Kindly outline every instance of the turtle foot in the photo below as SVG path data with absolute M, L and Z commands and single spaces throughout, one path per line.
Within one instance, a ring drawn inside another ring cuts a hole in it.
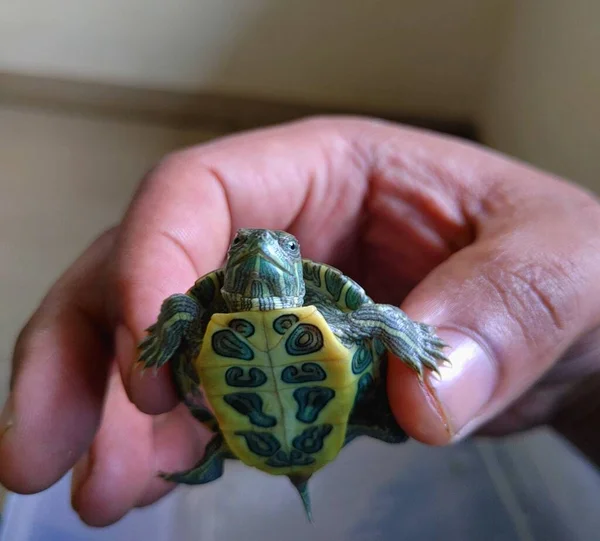
M 410 367 L 422 378 L 426 369 L 431 371 L 439 375 L 439 370 L 442 365 L 451 363 L 442 351 L 450 346 L 438 337 L 434 327 L 426 324 L 410 322 L 414 325 L 412 331 L 406 331 L 411 339 L 407 347 L 402 347 L 395 351 L 391 350 L 398 358 Z
M 203 458 L 189 470 L 171 473 L 160 472 L 159 476 L 166 481 L 180 484 L 195 485 L 208 483 L 220 478 L 223 474 L 224 468 L 224 460 L 228 458 L 235 458 L 225 443 L 222 435 L 217 433 L 207 445 Z
M 140 343 L 138 347 L 139 353 L 138 361 L 143 365 L 144 369 L 153 367 L 157 370 L 168 362 L 176 352 L 192 323 L 198 317 L 199 307 L 196 301 L 187 295 L 175 294 L 164 301 L 157 322 L 145 330 L 148 334 Z
M 426 369 L 438 373 L 441 365 L 449 361 L 442 351 L 448 346 L 437 335 L 433 326 L 413 321 L 400 309 L 391 305 L 377 304 L 362 306 L 348 316 L 354 334 L 360 338 L 378 338 L 389 352 L 397 357 L 414 371 L 422 378 Z

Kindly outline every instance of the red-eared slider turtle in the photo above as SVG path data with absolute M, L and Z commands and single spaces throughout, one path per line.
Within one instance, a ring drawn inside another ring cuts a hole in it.
M 171 295 L 163 304 L 157 322 L 147 330 L 149 334 L 140 345 L 140 361 L 147 367 L 159 367 L 170 361 L 177 391 L 194 416 L 214 433 L 201 460 L 189 471 L 161 474 L 163 478 L 177 483 L 204 484 L 222 476 L 224 459 L 237 459 L 267 473 L 288 476 L 302 497 L 307 514 L 311 518 L 307 481 L 315 472 L 334 459 L 345 445 L 361 434 L 392 443 L 404 442 L 408 437 L 396 423 L 388 404 L 385 381 L 388 350 L 422 376 L 425 369 L 437 371 L 445 344 L 436 336 L 432 327 L 411 320 L 398 307 L 374 303 L 357 283 L 333 267 L 301 258 L 298 240 L 288 232 L 259 229 L 240 229 L 232 242 L 225 266 L 199 279 L 187 293 Z

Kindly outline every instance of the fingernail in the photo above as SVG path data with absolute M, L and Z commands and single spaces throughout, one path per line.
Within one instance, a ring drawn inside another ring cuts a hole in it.
M 450 363 L 440 366 L 440 375 L 430 378 L 429 384 L 438 399 L 445 416 L 454 439 L 464 436 L 461 432 L 466 426 L 471 424 L 481 414 L 495 392 L 498 381 L 498 369 L 491 356 L 474 339 L 457 331 L 446 329 L 439 329 L 438 335 L 449 347 L 446 353 Z
M 0 443 L 3 438 L 9 429 L 13 426 L 14 422 L 13 411 L 13 403 L 12 396 L 9 397 L 4 406 L 0 415 Z
M 86 452 L 79 460 L 74 466 L 72 471 L 71 488 L 71 498 L 73 499 L 77 494 L 82 486 L 89 477 L 90 469 L 91 465 L 89 452 Z

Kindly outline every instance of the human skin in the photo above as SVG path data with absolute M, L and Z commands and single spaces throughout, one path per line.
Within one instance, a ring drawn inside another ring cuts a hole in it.
M 121 223 L 99 237 L 53 286 L 19 336 L 14 352 L 10 396 L 0 420 L 0 483 L 18 493 L 34 493 L 50 487 L 75 465 L 72 502 L 83 521 L 98 526 L 113 524 L 133 508 L 153 503 L 174 487 L 157 477 L 157 472 L 187 469 L 199 459 L 208 435 L 178 402 L 166 368 L 142 375 L 136 365 L 136 346 L 169 294 L 186 291 L 198 277 L 220 266 L 233 233 L 240 227 L 284 229 L 298 237 L 304 257 L 333 264 L 357 280 L 376 301 L 399 305 L 413 319 L 438 326 L 439 336 L 451 346 L 446 353 L 452 363 L 422 382 L 398 360 L 390 362 L 388 394 L 396 419 L 411 437 L 429 445 L 446 445 L 477 434 L 500 436 L 547 424 L 556 428 L 596 461 L 600 461 L 600 444 L 594 434 L 599 409 L 600 335 L 600 205 L 595 197 L 572 184 L 474 144 L 369 118 L 317 118 L 228 137 L 168 155 L 143 179 Z

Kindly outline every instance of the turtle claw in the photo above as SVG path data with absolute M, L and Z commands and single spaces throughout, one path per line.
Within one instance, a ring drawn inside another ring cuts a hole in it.
M 449 345 L 447 343 L 440 339 L 436 337 L 435 339 L 431 340 L 431 344 L 435 346 L 436 346 L 437 349 L 444 349 L 449 347 Z M 436 332 L 434 331 L 433 331 L 431 332 Z
M 147 355 L 141 354 L 137 361 L 143 365 L 143 369 L 146 370 L 151 368 L 154 369 L 154 375 L 156 375 L 157 371 L 168 362 L 171 357 L 163 354 L 159 355 L 153 354 Z
M 140 371 L 139 370 L 140 378 L 143 378 L 146 374 L 148 370 L 151 370 L 152 375 L 155 379 L 158 374 L 158 372 L 162 365 L 160 366 L 156 364 L 150 364 L 146 362 L 147 363 L 142 363 L 142 367 Z
M 156 375 L 157 370 L 167 363 L 174 353 L 179 345 L 179 340 L 174 340 L 173 336 L 167 336 L 160 339 L 154 332 L 141 341 L 138 347 L 139 354 L 138 358 L 138 362 L 142 363 L 145 369 L 153 367 Z
M 435 334 L 435 328 L 429 325 L 418 323 L 416 326 L 416 332 L 413 338 L 416 342 L 414 350 L 408 355 L 401 357 L 410 366 L 414 368 L 421 380 L 424 378 L 424 373 L 426 369 L 440 376 L 440 368 L 450 363 L 449 359 L 444 355 L 443 350 L 449 346 Z M 410 362 L 407 360 L 410 356 Z
M 156 329 L 157 327 L 157 323 L 152 324 L 152 325 L 145 329 L 145 332 L 149 334 L 153 333 Z M 148 340 L 149 336 L 144 339 L 144 341 Z
M 439 368 L 443 361 L 448 361 L 442 350 L 448 346 L 438 337 L 434 326 L 412 320 L 400 309 L 392 305 L 378 304 L 376 305 L 364 305 L 347 316 L 351 325 L 354 335 L 380 339 L 387 350 L 401 360 L 422 378 L 426 369 L 439 373 Z
M 439 362 L 437 359 L 433 358 L 425 358 L 423 361 L 423 365 L 430 370 L 435 372 L 439 374 Z

